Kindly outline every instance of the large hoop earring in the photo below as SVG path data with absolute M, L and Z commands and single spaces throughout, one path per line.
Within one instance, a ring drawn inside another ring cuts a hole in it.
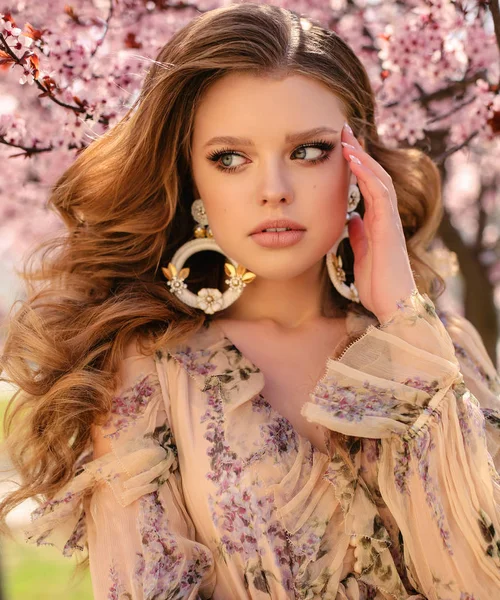
M 361 198 L 360 190 L 356 184 L 351 184 L 349 188 L 348 205 L 346 220 L 341 236 L 327 254 L 326 259 L 327 268 L 330 279 L 336 290 L 344 297 L 355 302 L 360 303 L 359 295 L 356 286 L 352 282 L 349 287 L 346 283 L 346 275 L 343 269 L 342 261 L 341 257 L 336 254 L 339 245 L 341 241 L 348 237 L 348 230 L 347 225 L 349 221 L 351 212 L 355 210 Z
M 177 250 L 167 268 L 162 266 L 162 272 L 168 280 L 167 284 L 171 292 L 187 305 L 202 310 L 207 314 L 212 314 L 228 307 L 240 296 L 246 284 L 254 280 L 256 275 L 248 271 L 231 258 L 227 257 L 229 261 L 224 264 L 224 269 L 229 278 L 224 282 L 230 286 L 223 294 L 217 288 L 203 288 L 195 294 L 187 289 L 187 284 L 183 282 L 189 276 L 190 268 L 183 268 L 187 259 L 197 252 L 208 250 L 224 253 L 215 240 L 209 225 L 202 199 L 196 199 L 193 203 L 191 209 L 192 216 L 197 223 L 194 230 L 194 235 L 196 239 L 188 241 Z

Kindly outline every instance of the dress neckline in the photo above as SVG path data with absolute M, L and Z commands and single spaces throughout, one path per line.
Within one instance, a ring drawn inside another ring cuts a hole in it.
M 286 417 L 270 404 L 262 393 L 265 383 L 263 371 L 252 362 L 228 336 L 216 319 L 211 319 L 205 326 L 205 330 L 214 341 L 215 345 L 222 345 L 226 352 L 234 352 L 238 354 L 251 373 L 258 374 L 260 378 L 260 385 L 257 393 L 270 412 L 272 417 L 281 419 L 294 433 L 300 442 L 310 444 L 312 450 L 323 457 L 331 458 L 331 452 L 328 440 L 328 429 L 323 426 L 324 442 L 325 451 L 318 448 L 305 436 L 300 433 Z M 354 336 L 362 334 L 373 321 L 369 316 L 348 311 L 345 320 L 346 336 L 332 349 L 332 353 L 328 356 L 324 363 L 321 376 L 315 383 L 300 409 L 300 414 L 304 417 L 303 410 L 323 382 L 328 372 L 328 364 L 337 357 L 335 352 L 342 342 L 347 341 Z
M 348 308 L 345 318 L 345 328 L 346 334 L 337 344 L 332 350 L 325 362 L 325 368 L 327 363 L 337 355 L 337 350 L 342 343 L 349 342 L 363 334 L 370 325 L 377 322 L 375 318 L 360 313 L 356 313 Z M 215 333 L 215 337 L 223 341 L 228 345 L 232 347 L 255 369 L 260 370 L 240 349 L 226 333 L 219 323 L 217 319 L 210 319 L 205 322 L 205 331 L 211 331 Z

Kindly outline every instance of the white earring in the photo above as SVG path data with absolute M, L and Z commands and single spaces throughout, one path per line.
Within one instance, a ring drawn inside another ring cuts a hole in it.
M 187 284 L 183 282 L 189 275 L 190 268 L 183 268 L 187 259 L 197 252 L 207 250 L 216 251 L 225 254 L 216 242 L 209 227 L 202 199 L 196 199 L 193 203 L 191 209 L 192 216 L 198 224 L 194 230 L 195 239 L 187 242 L 178 249 L 167 267 L 162 267 L 162 272 L 168 280 L 167 284 L 172 292 L 183 302 L 189 306 L 203 310 L 207 315 L 228 308 L 241 294 L 245 286 L 256 278 L 255 274 L 248 271 L 231 258 L 227 257 L 229 261 L 224 264 L 225 273 L 230 278 L 224 281 L 230 286 L 223 294 L 217 288 L 203 288 L 195 294 L 187 289 Z
M 345 224 L 341 236 L 327 254 L 326 259 L 327 268 L 330 279 L 337 291 L 343 296 L 355 302 L 360 303 L 359 295 L 356 287 L 353 282 L 349 286 L 344 283 L 346 279 L 346 274 L 342 267 L 342 261 L 341 257 L 336 255 L 337 250 L 340 243 L 343 239 L 348 238 L 348 230 L 347 225 L 349 221 L 351 212 L 355 210 L 361 198 L 360 190 L 356 184 L 351 184 L 349 188 L 348 203 L 348 209 Z

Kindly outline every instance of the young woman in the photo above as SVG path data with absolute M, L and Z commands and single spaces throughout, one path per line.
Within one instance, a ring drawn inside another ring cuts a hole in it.
M 439 174 L 432 161 L 416 149 L 388 149 L 378 140 L 373 93 L 365 70 L 351 49 L 335 34 L 285 9 L 248 3 L 210 11 L 194 19 L 167 43 L 148 72 L 138 101 L 118 125 L 88 147 L 58 181 L 50 199 L 69 229 L 53 257 L 44 254 L 43 271 L 30 277 L 44 282 L 12 317 L 1 365 L 20 389 L 13 401 L 8 444 L 24 483 L 2 502 L 2 516 L 26 497 L 43 498 L 25 534 L 31 542 L 57 545 L 66 556 L 88 550 L 95 600 L 209 598 L 224 600 L 272 598 L 487 600 L 498 597 L 500 582 L 499 378 L 474 327 L 464 318 L 434 310 L 441 278 L 430 268 L 428 249 L 441 217 Z

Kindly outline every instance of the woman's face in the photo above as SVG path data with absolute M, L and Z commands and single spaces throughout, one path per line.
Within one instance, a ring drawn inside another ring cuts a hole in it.
M 209 88 L 196 112 L 192 142 L 192 170 L 197 197 L 202 199 L 215 240 L 226 255 L 262 278 L 280 280 L 296 277 L 317 266 L 341 234 L 346 220 L 348 187 L 355 179 L 342 155 L 341 132 L 345 119 L 339 99 L 322 83 L 302 75 L 292 75 L 280 80 L 237 73 L 225 76 Z M 291 218 L 305 229 L 298 242 L 284 247 L 263 247 L 251 233 L 265 219 Z M 216 137 L 233 137 L 241 140 L 212 141 Z M 318 128 L 326 128 L 311 134 L 303 133 Z

